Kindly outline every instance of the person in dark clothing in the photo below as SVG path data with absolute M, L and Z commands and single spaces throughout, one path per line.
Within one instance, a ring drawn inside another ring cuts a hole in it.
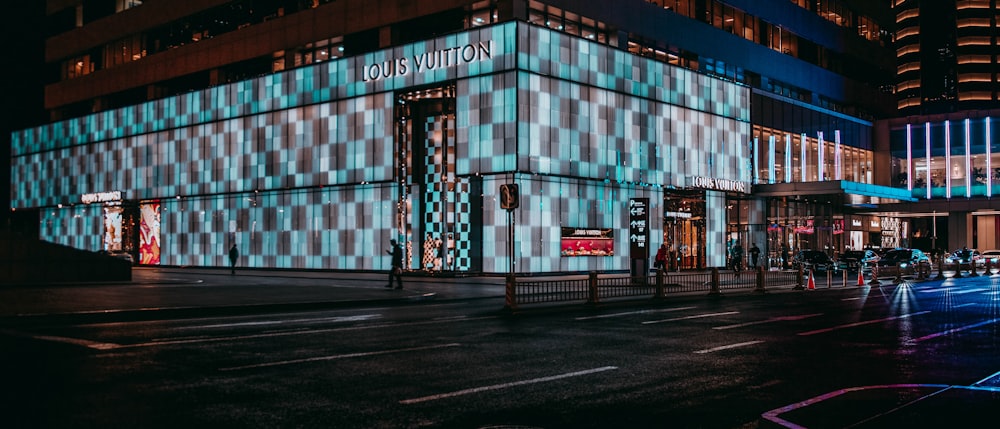
M 756 269 L 758 265 L 758 261 L 761 251 L 757 245 L 754 242 L 750 250 L 751 264 L 752 269 Z
M 403 259 L 401 246 L 393 238 L 390 242 L 392 249 L 387 251 L 391 256 L 391 268 L 389 274 L 387 288 L 392 288 L 393 277 L 397 282 L 395 289 L 403 289 L 401 271 L 402 273 L 402 259 Z
M 237 247 L 235 243 L 231 247 L 229 251 L 229 256 L 231 267 L 231 275 L 235 275 L 235 267 L 239 257 L 239 252 Z

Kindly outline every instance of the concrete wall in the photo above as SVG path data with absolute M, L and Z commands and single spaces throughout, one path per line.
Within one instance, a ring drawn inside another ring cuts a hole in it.
M 121 259 L 29 238 L 4 233 L 0 235 L 0 285 L 33 285 L 59 283 L 131 281 L 131 264 Z

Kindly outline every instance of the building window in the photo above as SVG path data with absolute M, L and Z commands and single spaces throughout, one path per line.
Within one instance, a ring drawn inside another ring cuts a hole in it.
M 307 44 L 301 47 L 296 50 L 292 59 L 292 64 L 296 67 L 330 60 L 340 58 L 344 55 L 344 44 L 342 35 L 330 39 L 326 39 Z
M 80 77 L 92 73 L 95 69 L 95 64 L 91 61 L 91 57 L 89 54 L 74 58 L 73 58 L 63 62 L 63 66 L 61 70 L 61 76 L 63 80 Z
M 140 6 L 143 4 L 142 0 L 115 0 L 116 4 L 115 5 L 116 14 L 117 13 L 136 7 Z
M 554 30 L 585 38 L 606 45 L 610 40 L 607 28 L 604 23 L 553 7 L 531 0 L 529 4 L 529 22 L 540 26 L 544 26 Z

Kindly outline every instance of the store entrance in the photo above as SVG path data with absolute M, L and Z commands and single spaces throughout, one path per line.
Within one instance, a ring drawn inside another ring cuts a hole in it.
M 401 177 L 398 226 L 405 236 L 405 254 L 408 268 L 426 271 L 467 271 L 476 268 L 471 244 L 476 234 L 471 227 L 472 195 L 481 193 L 471 192 L 471 180 L 456 176 L 456 142 L 455 85 L 450 85 L 398 94 L 395 114 L 398 146 L 397 175 Z
M 672 270 L 693 269 L 701 269 L 705 267 L 705 214 L 706 208 L 704 192 L 698 191 L 671 191 L 664 196 L 664 204 L 663 241 L 667 246 L 670 255 L 668 269 Z

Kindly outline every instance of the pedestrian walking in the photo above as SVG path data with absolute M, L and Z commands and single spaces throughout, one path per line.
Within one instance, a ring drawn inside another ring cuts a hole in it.
M 390 242 L 392 248 L 386 252 L 391 255 L 391 268 L 389 274 L 387 288 L 392 288 L 393 278 L 395 278 L 397 282 L 395 289 L 403 289 L 401 273 L 402 273 L 402 261 L 403 259 L 401 246 L 393 238 Z
M 750 250 L 751 264 L 752 269 L 757 269 L 758 261 L 761 251 L 757 245 L 754 242 Z
M 229 257 L 231 268 L 231 275 L 235 275 L 235 267 L 237 263 L 239 256 L 239 252 L 236 244 L 234 242 L 229 250 Z
M 655 256 L 654 261 L 654 267 L 659 271 L 666 269 L 667 246 L 664 242 L 659 248 Z
M 737 272 L 742 269 L 742 266 L 744 254 L 744 250 L 739 241 L 736 241 L 731 251 L 731 261 L 732 269 Z

